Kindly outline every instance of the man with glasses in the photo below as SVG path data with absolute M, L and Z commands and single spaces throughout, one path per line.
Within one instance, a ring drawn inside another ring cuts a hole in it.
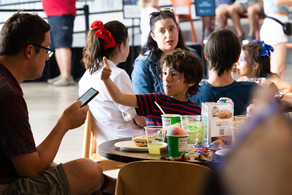
M 71 129 L 77 128 L 85 122 L 88 106 L 81 107 L 81 101 L 75 102 L 66 109 L 51 132 L 39 146 L 36 146 L 29 122 L 27 107 L 20 84 L 26 80 L 32 80 L 38 78 L 42 75 L 46 60 L 48 60 L 54 51 L 48 48 L 50 44 L 50 25 L 37 15 L 33 15 L 25 13 L 16 13 L 6 21 L 1 30 L 0 35 L 0 194 L 89 194 L 102 191 L 110 194 L 114 194 L 115 180 L 103 175 L 102 170 L 96 163 L 88 159 L 80 159 L 57 165 L 53 162 L 64 135 Z

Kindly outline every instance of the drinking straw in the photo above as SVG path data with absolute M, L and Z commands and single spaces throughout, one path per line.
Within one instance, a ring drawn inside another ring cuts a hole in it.
M 163 110 L 155 100 L 154 102 L 161 112 L 165 115 L 165 112 Z

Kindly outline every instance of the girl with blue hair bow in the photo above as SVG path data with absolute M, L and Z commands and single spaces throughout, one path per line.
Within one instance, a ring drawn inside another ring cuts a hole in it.
M 267 44 L 263 41 L 254 40 L 249 43 L 245 45 L 243 45 L 239 59 L 236 66 L 238 73 L 241 77 L 237 81 L 247 81 L 251 79 L 249 78 L 254 78 L 263 77 L 272 82 L 277 86 L 279 92 L 285 93 L 292 92 L 292 85 L 285 81 L 281 80 L 279 76 L 275 73 L 271 72 L 270 58 L 271 54 L 274 50 L 273 47 Z

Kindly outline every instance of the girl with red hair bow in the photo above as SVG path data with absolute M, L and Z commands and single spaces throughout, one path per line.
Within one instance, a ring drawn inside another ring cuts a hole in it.
M 126 93 L 134 94 L 133 86 L 129 77 L 125 70 L 118 68 L 117 65 L 122 62 L 126 61 L 129 51 L 129 37 L 127 29 L 124 24 L 118 21 L 111 21 L 105 24 L 100 21 L 94 21 L 91 25 L 92 29 L 88 32 L 86 44 L 83 53 L 83 61 L 85 65 L 86 71 L 79 82 L 79 93 L 80 95 L 87 91 L 91 86 L 99 91 L 99 95 L 94 98 L 89 104 L 89 109 L 93 117 L 94 125 L 93 124 L 94 132 L 94 136 L 97 140 L 98 144 L 108 140 L 144 134 L 143 127 L 146 125 L 144 117 L 137 116 L 135 109 L 117 104 L 112 101 L 103 83 L 100 79 L 101 70 L 104 65 L 103 60 L 104 55 L 107 59 L 112 70 L 112 75 L 111 77 L 118 86 L 121 89 Z

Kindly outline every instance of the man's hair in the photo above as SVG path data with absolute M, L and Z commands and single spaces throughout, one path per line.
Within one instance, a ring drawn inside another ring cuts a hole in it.
M 102 39 L 98 38 L 95 34 L 97 30 L 98 29 L 91 29 L 88 34 L 86 44 L 83 50 L 83 61 L 85 65 L 86 69 L 89 69 L 91 74 L 92 73 L 99 69 L 99 62 L 102 62 L 103 57 L 106 56 L 108 59 L 112 54 L 116 47 L 111 47 L 105 50 L 104 47 L 104 39 Z M 126 43 L 128 36 L 128 31 L 126 26 L 122 23 L 118 21 L 114 20 L 113 21 L 107 22 L 104 26 L 111 34 L 113 37 L 118 47 L 121 43 L 127 44 Z
M 49 32 L 51 27 L 48 23 L 44 21 L 41 17 L 36 14 L 22 13 L 18 12 L 13 15 L 6 21 L 1 30 L 0 35 L 0 55 L 16 55 L 23 49 L 27 46 L 31 44 L 37 44 L 41 45 L 45 38 L 45 33 Z
M 188 91 L 187 96 L 191 96 L 195 94 L 199 91 L 199 84 L 203 77 L 203 65 L 200 58 L 196 56 L 191 52 L 186 50 L 179 49 L 175 49 L 175 50 L 169 53 L 164 54 L 161 59 L 160 62 L 161 69 L 163 69 L 163 66 L 172 67 L 173 67 L 173 69 L 178 71 L 183 74 L 185 82 L 185 83 L 189 84 L 190 83 L 194 83 L 194 85 L 189 88 Z
M 160 20 L 169 18 L 173 20 L 178 28 L 178 26 L 179 26 L 176 20 L 174 13 L 171 11 L 161 11 L 156 13 L 158 13 L 159 14 L 154 14 L 155 12 L 152 13 L 150 17 L 150 26 L 151 32 L 153 32 L 155 23 Z M 150 35 L 150 32 L 149 34 L 146 45 L 143 47 L 140 53 L 143 54 L 147 51 L 149 50 L 153 53 L 158 56 L 161 56 L 162 52 L 158 47 L 157 43 L 156 42 Z M 179 27 L 178 40 L 178 42 L 176 48 L 184 49 L 185 50 L 189 50 L 186 46 L 184 40 L 183 35 Z
M 216 71 L 218 76 L 221 76 L 227 69 L 227 71 L 231 71 L 232 67 L 237 61 L 239 57 L 241 50 L 241 44 L 238 38 L 231 30 L 223 28 L 217 30 L 212 33 L 211 34 L 205 46 L 204 52 L 208 59 L 210 64 L 210 68 L 215 70 Z
M 268 56 L 261 56 L 262 46 L 262 44 L 260 43 L 248 43 L 242 47 L 242 50 L 246 52 L 247 59 L 250 65 L 253 66 L 257 63 L 259 64 L 259 67 L 256 72 L 256 77 L 266 77 L 272 74 L 270 70 L 270 57 Z

